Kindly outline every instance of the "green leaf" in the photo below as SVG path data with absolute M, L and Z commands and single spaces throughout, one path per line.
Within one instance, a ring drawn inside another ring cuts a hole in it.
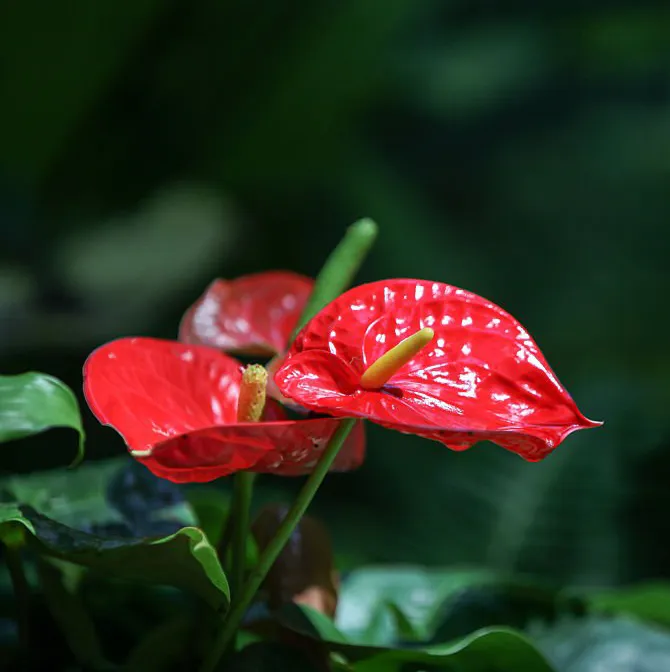
M 63 382 L 44 374 L 31 372 L 13 376 L 0 376 L 0 443 L 23 438 L 46 430 L 53 427 L 68 427 L 76 430 L 79 434 L 79 444 L 77 456 L 71 467 L 83 460 L 85 437 L 77 400 L 72 391 Z
M 306 607 L 293 604 L 282 609 L 278 616 L 280 624 L 304 636 L 327 643 L 331 650 L 340 653 L 354 663 L 353 669 L 359 672 L 397 672 L 413 669 L 412 665 L 425 669 L 427 665 L 434 669 L 457 670 L 459 672 L 514 672 L 522 670 L 526 672 L 554 672 L 544 657 L 524 635 L 509 628 L 486 628 L 451 643 L 414 649 L 371 646 L 349 643 L 344 635 L 321 613 Z
M 460 570 L 406 566 L 367 567 L 351 572 L 342 583 L 337 615 L 337 626 L 352 642 L 388 646 L 414 641 L 433 642 L 449 641 L 488 626 L 504 626 L 522 628 L 532 620 L 554 621 L 559 615 L 584 613 L 585 606 L 582 600 L 535 581 L 523 578 L 510 577 L 485 570 Z
M 586 612 L 586 605 L 582 599 L 537 582 L 514 579 L 502 579 L 489 585 L 470 586 L 444 603 L 437 623 L 431 638 L 433 642 L 448 641 L 454 638 L 464 636 L 473 631 L 490 626 L 504 626 L 523 630 L 530 624 L 537 622 L 551 623 L 564 616 L 583 616 Z
M 115 670 L 116 666 L 106 660 L 102 652 L 101 645 L 94 625 L 79 597 L 67 590 L 62 581 L 61 574 L 57 568 L 45 560 L 41 560 L 36 564 L 41 587 L 49 609 L 55 621 L 60 628 L 72 652 L 85 669 L 104 671 Z
M 670 628 L 670 584 L 666 582 L 659 582 L 655 583 L 649 583 L 623 588 L 595 593 L 588 598 L 588 604 L 596 612 L 600 612 L 604 614 L 627 614 L 649 622 Z
M 408 566 L 382 566 L 361 568 L 350 573 L 343 582 L 340 591 L 337 615 L 337 627 L 352 641 L 378 645 L 390 645 L 406 636 L 391 604 L 402 613 L 418 639 L 426 640 L 430 637 L 445 603 L 470 587 L 489 584 L 497 580 L 495 575 L 487 571 L 467 570 L 459 571 Z
M 343 646 L 351 646 L 365 650 L 376 651 L 375 647 L 362 645 L 352 644 L 345 634 L 341 632 L 333 621 L 321 612 L 306 606 L 291 603 L 281 608 L 278 613 L 278 620 L 281 625 L 301 634 L 320 641 L 324 641 L 336 647 Z
M 214 609 L 221 612 L 228 608 L 229 601 L 229 587 L 215 550 L 208 541 L 202 530 L 194 527 L 187 527 L 162 538 L 125 538 L 103 537 L 78 531 L 42 515 L 29 506 L 13 504 L 0 504 L 0 528 L 13 525 L 22 527 L 29 533 L 27 541 L 36 551 L 124 579 L 174 586 L 195 593 Z
M 222 536 L 225 521 L 229 513 L 231 498 L 228 492 L 217 488 L 209 487 L 188 488 L 186 496 L 196 516 L 198 526 L 203 529 L 212 544 L 218 546 Z
M 47 516 L 69 526 L 84 530 L 90 526 L 120 523 L 124 520 L 121 512 L 111 506 L 106 495 L 107 487 L 110 480 L 127 462 L 127 457 L 97 462 L 88 462 L 73 471 L 51 470 L 7 477 L 0 480 L 0 493 L 5 500 L 24 504 L 32 507 Z
M 279 614 L 279 624 L 307 637 L 327 642 L 330 648 L 356 663 L 353 669 L 367 672 L 436 669 L 483 672 L 515 670 L 551 670 L 549 664 L 527 638 L 517 629 L 538 622 L 554 622 L 565 615 L 583 614 L 585 607 L 581 600 L 534 581 L 506 576 L 485 570 L 458 570 L 407 566 L 389 567 L 366 567 L 351 572 L 342 583 L 337 615 L 337 625 L 321 613 L 298 605 L 286 606 Z
M 185 501 L 178 487 L 155 476 L 128 456 L 85 463 L 75 470 L 50 470 L 0 479 L 0 496 L 6 501 L 27 505 L 54 520 L 81 531 L 103 534 L 113 533 L 140 536 L 162 536 L 179 528 L 197 524 L 194 512 Z
M 395 629 L 399 634 L 401 639 L 407 641 L 418 641 L 421 639 L 420 635 L 415 628 L 413 624 L 407 617 L 403 611 L 395 604 L 391 602 L 387 602 L 386 605 L 394 623 Z
M 600 618 L 569 619 L 549 629 L 539 628 L 532 634 L 538 647 L 554 665 L 557 672 L 631 672 L 659 672 L 663 670 L 670 670 L 670 634 L 625 618 L 608 619 Z
M 521 634 L 512 630 L 500 628 L 491 628 L 476 632 L 454 643 L 441 645 L 420 650 L 391 650 L 358 662 L 352 667 L 357 672 L 404 672 L 429 670 L 446 670 L 453 672 L 556 672 L 554 669 L 528 639 Z

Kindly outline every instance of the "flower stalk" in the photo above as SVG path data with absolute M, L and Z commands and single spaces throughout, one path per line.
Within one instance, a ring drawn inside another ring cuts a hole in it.
M 321 458 L 308 478 L 278 529 L 276 535 L 267 546 L 260 557 L 258 562 L 249 575 L 239 599 L 233 601 L 232 607 L 225 620 L 222 627 L 199 672 L 213 672 L 217 667 L 220 659 L 232 642 L 246 612 L 267 574 L 291 536 L 324 479 L 343 444 L 356 422 L 352 417 L 342 421 L 342 422 L 331 438 Z
M 253 489 L 255 474 L 251 472 L 241 471 L 234 474 L 232 513 L 232 550 L 231 565 L 232 569 L 230 580 L 232 601 L 235 602 L 242 589 L 246 572 L 246 553 L 250 524 L 250 509 L 253 496 Z

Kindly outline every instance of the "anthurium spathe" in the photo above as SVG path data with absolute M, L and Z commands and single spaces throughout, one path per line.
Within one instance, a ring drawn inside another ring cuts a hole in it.
M 408 279 L 392 279 L 359 286 L 349 290 L 318 313 L 298 335 L 275 379 L 282 394 L 307 408 L 341 417 L 362 417 L 387 427 L 439 441 L 455 450 L 465 450 L 481 440 L 489 440 L 534 462 L 545 457 L 573 431 L 600 425 L 584 417 L 549 366 L 535 342 L 521 324 L 501 308 L 476 294 L 443 283 Z
M 232 280 L 217 279 L 210 284 L 204 293 L 185 313 L 179 329 L 179 340 L 186 343 L 207 345 L 224 351 L 254 356 L 272 356 L 283 352 L 288 346 L 289 340 L 313 288 L 313 279 L 287 271 L 269 271 L 242 276 Z
M 235 359 L 208 347 L 150 338 L 123 338 L 101 346 L 89 356 L 84 367 L 84 393 L 89 406 L 100 422 L 111 426 L 122 435 L 132 455 L 157 475 L 175 482 L 205 482 L 243 470 L 284 475 L 300 475 L 311 471 L 340 421 L 331 417 L 289 421 L 281 406 L 271 400 L 259 403 L 255 386 L 257 379 L 244 380 L 242 366 Z M 359 426 L 354 431 L 338 456 L 334 469 L 347 470 L 359 466 L 364 456 L 364 438 Z
M 291 337 L 313 289 L 314 282 L 311 278 L 288 271 L 275 270 L 245 275 L 232 280 L 216 279 L 184 314 L 179 329 L 179 340 L 185 343 L 206 345 L 224 352 L 247 356 L 274 357 L 266 366 L 272 377 L 282 361 Z M 299 412 L 308 413 L 305 409 L 282 396 L 271 377 L 268 382 L 268 395 L 288 407 Z M 364 432 L 361 426 L 356 432 Z

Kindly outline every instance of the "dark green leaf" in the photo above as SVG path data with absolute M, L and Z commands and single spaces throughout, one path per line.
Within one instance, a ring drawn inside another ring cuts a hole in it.
M 395 604 L 391 602 L 387 602 L 387 608 L 394 622 L 395 629 L 399 634 L 402 640 L 407 641 L 419 641 L 421 638 L 419 634 L 412 623 L 401 609 Z
M 293 604 L 283 609 L 279 615 L 280 624 L 304 636 L 326 642 L 331 650 L 340 653 L 355 663 L 354 668 L 357 672 L 398 672 L 415 669 L 453 670 L 459 672 L 552 672 L 552 668 L 529 640 L 520 633 L 506 628 L 489 628 L 481 630 L 452 643 L 414 649 L 404 648 L 391 648 L 348 643 L 346 639 L 324 615 L 309 608 Z
M 278 619 L 281 625 L 299 633 L 317 640 L 327 642 L 336 646 L 355 646 L 337 627 L 333 621 L 321 612 L 306 606 L 294 604 L 285 605 L 278 613 Z M 361 649 L 377 650 L 372 646 L 365 646 L 361 645 Z
M 582 601 L 535 581 L 508 577 L 484 570 L 457 570 L 408 566 L 368 567 L 351 572 L 342 583 L 337 616 L 338 627 L 353 641 L 368 644 L 390 646 L 414 641 L 441 642 L 465 636 L 471 632 L 489 626 L 504 626 L 522 628 L 532 620 L 553 621 L 560 615 L 585 613 L 585 606 Z
M 211 544 L 218 549 L 224 563 L 224 567 L 230 567 L 232 547 L 231 543 L 232 527 L 229 519 L 231 499 L 229 492 L 211 487 L 196 486 L 188 489 L 186 494 L 188 501 L 194 512 L 198 526 L 204 531 Z M 246 561 L 248 566 L 252 566 L 257 562 L 259 553 L 253 536 L 249 534 L 246 545 Z
M 229 587 L 215 551 L 201 530 L 194 527 L 186 527 L 171 535 L 161 538 L 146 538 L 142 539 L 114 537 L 103 537 L 78 531 L 53 520 L 24 505 L 0 504 L 0 525 L 21 525 L 28 533 L 28 543 L 39 552 L 121 578 L 159 584 L 170 585 L 196 593 L 213 608 L 220 611 L 225 610 L 229 602 Z
M 476 632 L 456 642 L 419 650 L 391 650 L 356 663 L 353 668 L 356 672 L 425 672 L 429 670 L 444 670 L 455 672 L 556 672 L 526 637 L 512 630 L 491 628 Z
M 609 619 L 594 618 L 592 619 L 571 619 L 548 629 L 536 628 L 533 639 L 559 672 L 659 672 L 663 670 L 670 670 L 670 634 L 624 618 Z
M 348 574 L 341 587 L 337 615 L 337 626 L 352 641 L 376 645 L 391 645 L 406 638 L 396 614 L 390 604 L 403 614 L 418 639 L 426 640 L 430 637 L 446 602 L 452 599 L 470 587 L 490 584 L 497 580 L 492 573 L 484 571 L 459 571 L 406 566 L 383 566 L 358 569 Z
M 73 465 L 83 459 L 85 437 L 77 400 L 71 390 L 63 382 L 44 374 L 31 372 L 13 376 L 0 376 L 0 442 L 15 440 L 41 432 L 53 427 L 68 427 L 76 430 L 79 434 L 79 443 L 78 454 Z
M 90 527 L 123 523 L 123 516 L 119 511 L 111 506 L 106 496 L 107 485 L 112 477 L 126 464 L 127 458 L 83 463 L 78 469 L 70 471 L 60 470 L 52 470 L 8 477 L 0 480 L 0 492 L 6 501 L 17 502 L 30 506 L 47 516 L 64 524 L 85 531 Z
M 478 585 L 466 586 L 461 593 L 455 595 L 444 603 L 431 638 L 433 642 L 448 641 L 455 638 L 465 636 L 472 631 L 491 626 L 504 626 L 523 630 L 529 623 L 539 622 L 550 623 L 565 615 L 580 616 L 586 614 L 586 605 L 581 598 L 567 594 L 536 582 L 502 578 L 489 585 Z
M 85 463 L 75 470 L 53 470 L 0 479 L 0 496 L 6 501 L 27 505 L 54 520 L 81 531 L 114 536 L 164 536 L 178 529 L 196 524 L 194 513 L 184 500 L 177 486 L 154 476 L 145 468 L 127 456 L 119 458 Z
M 110 506 L 119 511 L 133 534 L 137 536 L 164 536 L 173 532 L 181 527 L 195 525 L 196 519 L 193 511 L 186 501 L 178 485 L 156 476 L 143 466 L 130 458 L 126 458 L 124 466 L 112 477 L 107 485 L 105 497 Z

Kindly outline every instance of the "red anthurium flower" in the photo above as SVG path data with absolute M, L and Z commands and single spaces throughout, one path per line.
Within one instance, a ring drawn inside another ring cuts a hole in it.
M 223 351 L 258 356 L 271 356 L 284 351 L 312 290 L 313 280 L 304 276 L 284 271 L 272 271 L 243 276 L 233 280 L 215 280 L 185 314 L 179 329 L 179 340 L 186 343 L 208 345 Z
M 533 462 L 544 458 L 573 431 L 602 424 L 584 418 L 525 329 L 506 311 L 476 294 L 445 284 L 420 280 L 395 279 L 354 287 L 323 309 L 299 334 L 274 379 L 282 393 L 304 407 L 341 417 L 362 417 L 393 429 L 436 440 L 455 450 L 465 450 L 481 440 L 489 440 Z
M 268 399 L 259 421 L 238 421 L 241 392 L 251 389 L 243 383 L 243 369 L 235 359 L 208 347 L 148 338 L 123 338 L 100 347 L 89 356 L 84 367 L 84 392 L 89 406 L 100 422 L 113 427 L 122 435 L 132 455 L 157 475 L 175 482 L 205 482 L 243 470 L 284 475 L 309 474 L 340 421 L 331 417 L 300 420 L 288 420 L 282 407 Z M 334 469 L 347 470 L 360 466 L 364 456 L 364 439 L 360 422 L 338 456 Z M 253 409 L 254 399 L 246 402 Z M 263 409 L 262 400 L 257 413 Z
M 274 373 L 282 361 L 293 331 L 312 291 L 314 282 L 311 278 L 286 271 L 270 271 L 243 276 L 233 280 L 217 279 L 210 284 L 204 293 L 186 312 L 180 325 L 179 340 L 186 343 L 206 345 L 227 352 L 251 356 L 275 356 L 266 366 L 271 374 L 267 389 L 268 395 L 293 410 L 306 413 L 305 409 L 281 395 L 273 379 Z

